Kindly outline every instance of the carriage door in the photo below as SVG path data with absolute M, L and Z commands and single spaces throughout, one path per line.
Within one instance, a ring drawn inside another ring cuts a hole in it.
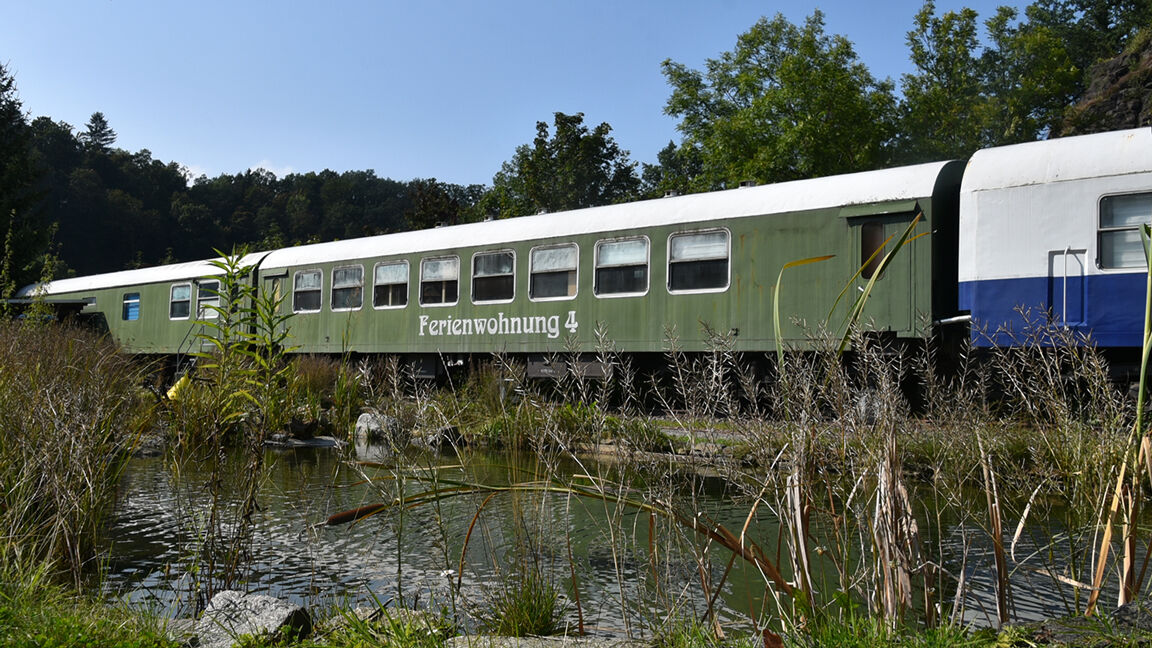
M 283 292 L 283 285 L 287 277 L 287 271 L 280 273 L 264 275 L 264 282 L 261 288 L 262 295 L 269 297 L 279 304 L 278 315 L 292 315 L 291 304 L 285 298 Z M 286 332 L 288 327 L 288 320 L 284 319 L 278 326 L 280 334 Z
M 854 269 L 861 269 L 855 283 L 853 297 L 844 299 L 850 303 L 860 295 L 872 278 L 876 280 L 859 322 L 862 327 L 880 331 L 909 332 L 914 330 L 914 278 L 915 244 L 909 244 L 896 251 L 895 246 L 914 218 L 914 211 L 879 215 L 868 215 L 850 218 L 849 222 L 854 246 Z M 889 252 L 893 255 L 883 273 L 879 271 L 882 260 Z M 927 227 L 918 226 L 913 236 Z
M 1059 326 L 1067 327 L 1085 324 L 1085 261 L 1087 250 L 1068 247 L 1062 250 L 1052 250 L 1048 252 L 1048 274 L 1047 299 L 1053 323 Z

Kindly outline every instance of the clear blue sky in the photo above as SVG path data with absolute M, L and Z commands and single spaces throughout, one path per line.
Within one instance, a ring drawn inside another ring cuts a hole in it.
M 662 114 L 669 90 L 659 66 L 666 57 L 700 70 L 706 60 L 733 48 L 737 37 L 762 17 L 780 13 L 798 25 L 818 6 L 825 14 L 827 33 L 847 35 L 875 76 L 896 79 L 911 70 L 904 37 L 921 2 L 833 0 L 818 5 L 795 1 L 758 2 L 738 0 L 438 0 L 226 1 L 172 2 L 165 0 L 0 0 L 0 59 L 15 77 L 20 98 L 31 117 L 46 115 L 82 130 L 92 112 L 102 111 L 118 135 L 117 146 L 133 151 L 147 147 L 156 158 L 211 176 L 262 166 L 276 173 L 374 169 L 378 176 L 404 180 L 420 177 L 462 184 L 487 183 L 519 145 L 532 141 L 537 120 L 551 123 L 553 112 L 585 113 L 585 124 L 610 123 L 615 140 L 638 162 L 655 162 L 656 153 L 671 140 L 679 141 L 674 119 Z M 938 0 L 938 13 L 970 5 L 985 19 L 1003 2 Z

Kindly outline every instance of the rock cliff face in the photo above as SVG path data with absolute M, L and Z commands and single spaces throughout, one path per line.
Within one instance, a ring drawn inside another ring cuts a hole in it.
M 1080 103 L 1070 108 L 1058 136 L 1084 134 L 1152 125 L 1152 28 L 1147 28 L 1140 33 L 1124 53 L 1114 58 L 1097 63 L 1090 71 L 1089 87 Z

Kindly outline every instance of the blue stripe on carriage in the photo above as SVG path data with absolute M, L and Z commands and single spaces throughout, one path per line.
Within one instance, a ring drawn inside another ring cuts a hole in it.
M 1028 338 L 1029 331 L 1043 325 L 1065 325 L 1079 333 L 1089 334 L 1098 347 L 1141 347 L 1147 274 L 1142 273 L 1127 273 L 1068 278 L 1067 282 L 1061 277 L 1037 277 L 961 282 L 959 286 L 959 308 L 972 314 L 972 342 L 978 347 L 1011 346 L 1037 342 Z

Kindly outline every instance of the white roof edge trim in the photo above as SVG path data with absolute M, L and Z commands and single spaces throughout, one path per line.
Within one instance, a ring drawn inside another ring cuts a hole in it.
M 146 268 L 126 270 L 102 274 L 54 280 L 45 284 L 31 284 L 21 289 L 15 296 L 20 297 L 32 297 L 36 295 L 48 295 L 90 291 L 127 286 L 186 281 L 204 277 L 220 276 L 225 272 L 215 265 L 214 261 L 223 261 L 222 257 Z M 253 266 L 267 256 L 267 251 L 246 254 L 240 261 L 240 266 Z
M 439 228 L 406 232 L 280 249 L 270 253 L 261 269 L 278 269 L 352 260 L 448 251 L 466 247 L 496 246 L 528 241 L 539 241 L 597 233 L 681 224 L 690 225 L 702 222 L 922 198 L 931 196 L 940 174 L 949 161 L 895 168 L 681 196 Z
M 1152 127 L 1131 129 L 1053 139 L 985 149 L 976 152 L 969 161 L 963 176 L 961 194 L 1004 189 L 1152 172 Z

